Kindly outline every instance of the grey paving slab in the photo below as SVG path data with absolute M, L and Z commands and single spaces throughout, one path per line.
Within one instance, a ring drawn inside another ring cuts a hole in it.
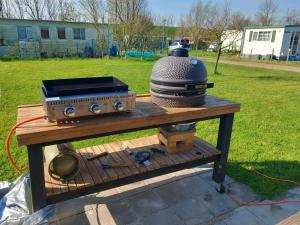
M 62 219 L 57 222 L 58 225 L 85 225 L 87 224 L 85 218 L 85 214 L 83 213 L 79 214 L 77 214 L 70 216 L 66 217 L 63 219 Z
M 266 225 L 265 223 L 256 216 L 249 211 L 244 207 L 239 207 L 241 208 L 236 209 L 229 214 L 227 218 L 215 224 L 237 225 Z
M 181 180 L 178 182 L 182 184 L 183 188 L 185 194 L 190 196 L 193 197 L 197 197 L 205 193 L 211 192 L 216 193 L 216 190 L 210 185 L 202 179 L 197 176 L 193 176 Z
M 220 194 L 216 192 L 215 193 L 209 192 L 203 195 L 201 200 L 202 200 L 204 205 L 212 211 L 215 216 L 217 216 L 231 211 L 238 207 L 238 205 L 234 202 L 225 194 Z
M 287 207 L 286 207 L 285 203 L 280 205 L 260 206 L 250 206 L 246 208 L 253 214 L 260 218 L 265 224 L 269 225 L 273 225 L 294 214 L 296 210 L 292 210 Z
M 185 200 L 179 203 L 170 206 L 169 210 L 171 211 L 181 219 L 187 225 L 207 224 L 212 220 L 214 216 L 212 212 L 204 205 L 202 199 L 200 198 L 193 198 L 195 199 L 191 199 Z
M 300 211 L 300 204 L 295 203 L 270 206 L 250 207 L 241 207 L 232 201 L 228 195 L 217 193 L 215 189 L 216 185 L 212 178 L 212 172 L 210 167 L 208 166 L 196 168 L 176 172 L 134 183 L 128 185 L 98 193 L 63 202 L 55 205 L 55 215 L 50 219 L 51 223 L 59 225 L 64 224 L 121 225 L 210 225 L 273 225 L 292 215 L 297 211 Z M 253 201 L 256 197 L 255 192 L 244 184 L 241 184 L 228 177 L 226 183 L 232 194 L 244 201 Z M 279 199 L 300 199 L 300 188 L 296 188 L 277 198 Z
M 92 200 L 94 196 L 97 200 L 97 202 L 106 203 L 107 203 L 120 200 L 122 198 L 117 188 L 112 188 L 114 189 L 110 189 L 93 194 L 89 195 Z M 92 201 L 91 203 L 93 203 Z
M 173 181 L 173 173 L 168 173 L 170 174 L 167 174 L 151 178 L 144 180 L 144 181 L 149 188 L 150 189 L 155 188 L 159 186 L 161 186 L 165 184 L 167 184 Z
M 130 184 L 122 186 L 117 188 L 118 191 L 122 197 L 123 198 L 129 197 L 138 193 L 143 192 L 151 188 L 150 185 L 149 187 L 145 181 L 140 181 L 138 182 L 134 182 Z
M 213 225 L 228 225 L 225 223 L 226 222 L 220 221 L 216 223 L 213 223 Z
M 253 201 L 257 199 L 257 194 L 251 188 L 244 184 L 236 182 L 232 182 L 228 184 L 227 187 L 231 194 L 232 194 L 241 200 L 247 202 Z
M 115 224 L 120 224 L 124 225 L 132 223 L 137 221 L 140 217 L 140 212 L 139 212 L 129 205 L 127 201 L 123 200 L 121 201 L 113 202 L 105 205 L 101 205 L 99 209 L 99 210 L 106 211 L 102 214 L 110 215 L 110 217 L 117 223 Z
M 131 209 L 138 215 L 141 217 L 148 216 L 148 215 L 159 211 L 168 207 L 168 205 L 162 200 L 158 194 L 151 190 L 148 190 L 150 191 L 140 193 L 130 197 L 124 199 L 128 204 Z
M 168 209 L 164 209 L 156 213 L 143 217 L 140 222 L 141 224 L 142 225 L 186 225 L 178 216 L 173 214 L 173 212 Z
M 176 204 L 181 202 L 187 199 L 193 199 L 199 197 L 201 194 L 214 191 L 212 187 L 196 176 L 191 176 L 193 177 L 189 177 L 162 186 L 154 189 L 155 192 L 168 204 Z
M 96 208 L 98 209 L 93 209 L 85 212 L 85 220 L 86 218 L 85 224 L 98 225 L 116 225 L 116 223 L 110 212 L 107 207 L 106 208 L 104 204 L 103 206 Z
M 282 195 L 277 198 L 274 198 L 274 200 L 278 200 L 285 199 L 294 200 L 296 199 L 300 200 L 300 188 L 294 188 L 290 190 L 286 193 Z M 284 204 L 283 206 L 288 209 L 298 211 L 296 212 L 300 211 L 300 203 L 287 203 L 289 204 Z
M 201 172 L 198 176 L 210 185 L 214 187 L 217 187 L 217 183 L 216 182 L 212 180 L 212 176 L 213 172 L 212 169 L 210 170 L 205 171 L 207 172 L 202 173 Z M 235 180 L 230 177 L 226 175 L 225 178 L 225 184 L 228 185 L 234 182 L 236 182 Z
M 55 205 L 55 215 L 58 219 L 62 219 L 68 217 L 85 212 L 85 211 L 93 208 L 93 206 L 88 203 L 89 197 L 86 196 L 77 198 L 74 199 L 61 202 Z

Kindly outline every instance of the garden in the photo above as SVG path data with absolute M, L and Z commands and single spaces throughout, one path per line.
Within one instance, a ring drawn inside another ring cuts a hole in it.
M 257 175 L 256 171 L 275 177 L 293 180 L 300 182 L 300 156 L 299 152 L 300 146 L 299 136 L 300 130 L 300 109 L 299 105 L 300 95 L 300 74 L 288 72 L 220 64 L 218 75 L 213 75 L 214 63 L 206 62 L 209 75 L 209 81 L 215 83 L 215 88 L 209 90 L 209 94 L 223 98 L 227 98 L 241 103 L 241 112 L 236 114 L 227 173 L 233 178 L 250 186 L 263 197 L 270 197 L 281 193 L 290 188 L 291 184 L 279 183 Z M 16 123 L 16 114 L 18 105 L 38 103 L 42 102 L 41 87 L 41 80 L 76 77 L 88 77 L 114 75 L 128 84 L 130 88 L 139 94 L 149 93 L 150 73 L 155 60 L 115 59 L 103 59 L 56 59 L 34 60 L 14 60 L 7 62 L 0 62 L 0 140 L 1 144 L 0 159 L 0 180 L 13 180 L 19 176 L 9 164 L 5 151 L 4 142 L 9 129 Z M 74 143 L 76 148 L 94 145 L 114 140 L 129 139 L 156 133 L 154 129 L 149 130 L 88 140 Z M 198 122 L 197 127 L 197 135 L 216 144 L 216 133 L 218 129 L 218 121 L 212 120 L 207 122 Z M 26 151 L 24 147 L 18 147 L 14 137 L 12 144 L 13 155 L 19 166 L 27 165 Z

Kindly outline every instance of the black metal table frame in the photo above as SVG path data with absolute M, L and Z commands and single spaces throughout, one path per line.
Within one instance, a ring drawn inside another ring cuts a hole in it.
M 105 190 L 135 182 L 172 172 L 197 166 L 210 162 L 214 162 L 213 176 L 212 179 L 222 187 L 225 179 L 225 174 L 230 143 L 233 123 L 234 113 L 230 113 L 217 116 L 185 121 L 176 122 L 179 123 L 194 122 L 218 118 L 220 119 L 217 143 L 217 149 L 221 151 L 221 155 L 204 158 L 155 170 L 123 178 L 100 184 L 55 195 L 46 197 L 43 158 L 43 154 L 42 147 L 48 145 L 82 140 L 129 132 L 154 128 L 160 126 L 171 125 L 168 123 L 164 123 L 154 126 L 141 127 L 133 129 L 104 133 L 96 135 L 79 137 L 70 139 L 66 139 L 59 141 L 36 144 L 31 145 L 27 145 L 27 150 L 29 165 L 33 211 L 39 210 L 47 205 L 93 193 Z

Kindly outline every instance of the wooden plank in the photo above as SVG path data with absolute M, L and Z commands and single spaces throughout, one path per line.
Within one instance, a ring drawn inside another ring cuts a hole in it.
M 300 211 L 298 211 L 298 212 L 289 217 L 278 223 L 276 224 L 279 225 L 299 225 L 300 223 Z
M 104 183 L 105 182 L 110 180 L 109 176 L 106 171 L 102 168 L 101 161 L 100 162 L 99 158 L 95 159 L 94 158 L 94 162 L 96 166 L 99 171 L 99 175 L 100 175 Z M 93 150 L 94 155 L 100 154 L 101 152 L 98 148 L 94 147 L 91 147 L 92 152 Z
M 82 149 L 79 151 L 82 158 L 88 170 L 90 175 L 95 183 L 102 183 L 102 179 L 100 175 L 99 176 L 99 171 L 97 166 L 94 161 L 89 161 L 88 162 L 87 157 L 90 157 L 93 153 L 93 151 L 89 148 L 91 147 L 87 147 L 87 148 Z
M 105 171 L 107 175 L 108 175 L 110 179 L 109 178 L 110 182 L 112 180 L 114 180 L 118 178 L 118 173 L 117 175 L 116 171 L 112 170 L 102 170 Z M 99 160 L 101 164 L 108 164 L 109 162 L 109 161 L 107 157 L 108 156 L 105 156 L 98 159 Z M 98 145 L 100 146 L 94 146 L 94 148 L 96 148 L 101 152 L 106 152 L 107 150 L 105 149 L 103 145 Z
M 80 155 L 82 154 L 79 154 L 80 158 L 79 156 L 79 160 L 80 166 L 81 174 L 83 181 L 84 186 L 92 186 L 94 183 L 94 181 L 90 174 L 86 165 L 82 156 Z
M 109 114 L 91 118 L 85 118 L 75 119 L 72 123 L 64 124 L 50 123 L 45 120 L 41 120 L 33 121 L 16 129 L 16 134 L 19 145 L 25 145 L 59 141 L 67 139 L 84 137 L 83 136 L 104 134 L 110 132 L 121 132 L 130 129 L 140 129 L 144 127 L 156 126 L 157 127 L 171 123 L 178 123 L 190 120 L 198 120 L 202 118 L 217 116 L 230 113 L 237 112 L 240 110 L 240 105 L 237 103 L 211 96 L 207 96 L 206 102 L 203 106 L 190 108 L 167 108 L 161 107 L 151 102 L 151 98 L 149 96 L 143 97 L 137 97 L 136 108 L 132 113 Z M 30 117 L 45 114 L 42 105 L 37 105 L 33 106 L 19 107 L 17 121 L 21 121 Z
M 147 138 L 137 138 L 139 139 L 132 140 L 132 143 L 140 149 L 139 151 L 150 151 L 150 147 L 151 143 L 149 143 Z M 161 166 L 161 165 L 157 159 L 158 158 L 153 157 L 151 158 L 150 156 L 150 161 L 152 164 L 148 166 L 144 166 L 142 163 L 142 166 L 146 168 L 146 170 L 150 171 L 155 169 L 159 169 Z
M 134 145 L 131 141 L 127 140 L 129 141 L 122 141 L 123 145 L 124 145 L 130 148 L 130 152 L 131 150 L 132 152 L 136 151 L 136 147 L 137 148 L 135 144 Z M 140 172 L 146 172 L 147 170 L 147 168 L 143 165 L 136 162 L 135 163 L 135 164 L 137 168 Z
M 131 165 L 130 164 L 126 159 L 125 157 L 121 157 L 121 156 L 118 152 L 122 150 L 114 144 L 116 143 L 112 143 L 107 146 L 113 151 L 111 153 L 113 158 L 115 158 L 115 160 L 119 163 L 123 164 L 127 164 Z M 134 174 L 130 169 L 129 167 L 126 167 L 122 168 L 115 168 L 122 171 L 125 176 L 129 176 Z
M 122 142 L 118 142 L 116 143 L 112 143 L 113 146 L 116 146 L 114 147 L 120 150 L 118 151 L 117 152 L 122 159 L 126 161 L 124 162 L 130 165 L 129 168 L 131 170 L 132 174 L 139 174 L 140 172 L 137 166 L 136 167 L 136 163 L 132 158 L 127 152 L 123 150 L 123 147 Z
M 105 158 L 107 159 L 107 164 L 120 163 L 121 163 L 117 157 L 113 156 L 113 154 L 109 154 L 104 157 Z M 126 172 L 125 174 L 122 169 L 124 168 L 112 168 L 110 169 L 105 169 L 108 171 L 115 171 L 118 176 L 118 178 L 121 178 L 126 176 Z M 110 153 L 112 152 L 111 148 L 110 148 L 109 144 L 106 144 L 102 145 L 104 149 Z
M 216 148 L 197 138 L 197 144 L 194 145 L 194 149 L 190 152 L 173 154 L 166 152 L 166 155 L 154 154 L 151 159 L 152 165 L 148 167 L 146 167 L 135 162 L 128 153 L 123 150 L 123 146 L 129 146 L 132 151 L 150 150 L 151 147 L 159 147 L 157 136 L 154 136 L 139 138 L 129 141 L 124 141 L 90 147 L 79 150 L 80 154 L 80 165 L 81 167 L 80 172 L 73 181 L 65 183 L 57 181 L 53 181 L 49 175 L 45 174 L 45 182 L 51 181 L 47 186 L 47 195 L 49 196 L 87 187 L 92 185 L 111 181 L 119 179 L 121 177 L 126 177 L 170 166 L 213 155 L 220 154 L 220 153 Z M 102 170 L 101 163 L 126 163 L 130 164 L 129 168 L 118 168 Z M 91 156 L 87 154 L 97 154 L 108 150 L 108 155 L 88 162 L 84 157 Z M 199 151 L 203 153 L 201 156 L 195 154 L 195 153 Z M 95 176 L 99 175 L 102 179 L 97 180 Z

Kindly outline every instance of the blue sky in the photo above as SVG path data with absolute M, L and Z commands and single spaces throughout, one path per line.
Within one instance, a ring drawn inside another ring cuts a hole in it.
M 166 16 L 174 16 L 175 20 L 179 20 L 180 16 L 188 12 L 193 3 L 198 0 L 148 0 L 148 5 L 150 9 L 154 14 L 158 14 Z M 264 0 L 228 0 L 230 4 L 233 11 L 242 11 L 245 15 L 254 16 L 256 12 L 258 7 Z M 274 0 L 278 5 L 278 12 L 280 16 L 285 14 L 287 8 L 293 9 L 297 8 L 300 9 L 300 0 Z M 224 1 L 220 0 L 202 0 L 203 4 L 210 1 L 213 3 L 223 4 Z

